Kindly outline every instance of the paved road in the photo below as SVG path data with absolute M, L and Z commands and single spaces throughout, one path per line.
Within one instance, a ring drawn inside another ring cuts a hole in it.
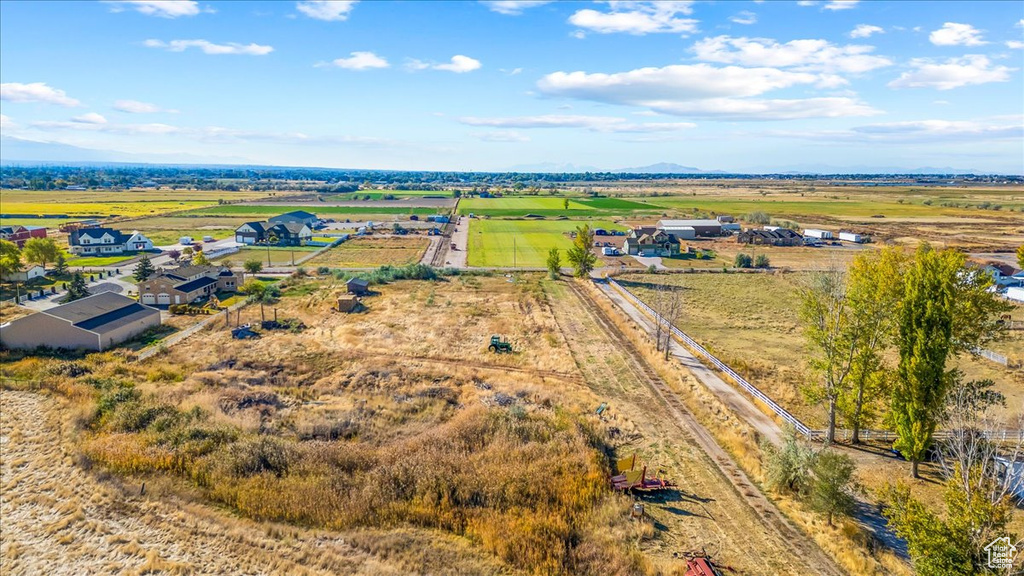
M 467 254 L 470 219 L 465 216 L 460 215 L 450 241 L 456 245 L 456 249 L 447 251 L 446 265 L 458 268 L 467 268 Z

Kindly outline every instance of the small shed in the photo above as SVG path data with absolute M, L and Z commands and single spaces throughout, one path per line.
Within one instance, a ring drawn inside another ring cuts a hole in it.
M 348 280 L 346 284 L 349 294 L 358 295 L 364 295 L 368 293 L 369 283 L 367 280 L 359 278 L 353 278 Z
M 358 300 L 356 294 L 346 294 L 338 296 L 338 311 L 341 312 L 346 313 L 354 311 L 358 305 Z

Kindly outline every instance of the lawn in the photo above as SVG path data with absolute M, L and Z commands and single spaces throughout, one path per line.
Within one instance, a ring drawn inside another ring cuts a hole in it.
M 366 268 L 387 265 L 404 265 L 419 262 L 430 241 L 423 237 L 394 237 L 390 238 L 356 237 L 324 252 L 323 252 L 303 264 L 311 268 L 322 266 L 337 268 Z
M 610 230 L 627 228 L 608 221 L 588 221 L 584 222 L 567 220 L 548 221 L 532 220 L 483 220 L 473 219 L 470 224 L 468 248 L 468 265 L 473 266 L 506 266 L 543 267 L 551 247 L 563 249 L 563 264 L 565 250 L 572 246 L 568 232 L 583 224 Z M 615 241 L 620 244 L 623 237 L 606 237 L 606 241 Z
M 104 257 L 98 256 L 68 257 L 66 261 L 68 266 L 73 268 L 102 267 L 112 266 L 135 258 L 137 253 L 124 254 Z

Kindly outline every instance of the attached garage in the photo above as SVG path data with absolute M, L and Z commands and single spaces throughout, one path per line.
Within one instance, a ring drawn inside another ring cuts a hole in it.
M 151 294 L 143 294 L 141 297 L 141 301 L 143 304 L 152 305 L 156 304 L 156 299 L 155 295 Z
M 170 305 L 171 301 L 170 299 L 170 295 L 165 293 L 161 293 L 157 295 L 156 300 L 157 305 Z

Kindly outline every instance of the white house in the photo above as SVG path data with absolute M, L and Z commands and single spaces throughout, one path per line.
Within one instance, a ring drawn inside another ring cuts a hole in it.
M 2 280 L 10 282 L 26 282 L 32 279 L 45 276 L 45 269 L 39 265 L 35 265 L 25 270 L 8 273 L 2 275 Z
M 997 285 L 1002 286 L 1011 286 L 1018 283 L 1015 274 L 1017 272 L 1014 267 L 1004 263 L 996 262 L 989 262 L 984 266 L 983 270 L 991 274 Z
M 114 255 L 129 252 L 147 251 L 153 249 L 152 241 L 139 232 L 133 231 L 130 235 L 110 228 L 96 228 L 80 229 L 72 231 L 68 239 L 70 251 L 76 255 Z

